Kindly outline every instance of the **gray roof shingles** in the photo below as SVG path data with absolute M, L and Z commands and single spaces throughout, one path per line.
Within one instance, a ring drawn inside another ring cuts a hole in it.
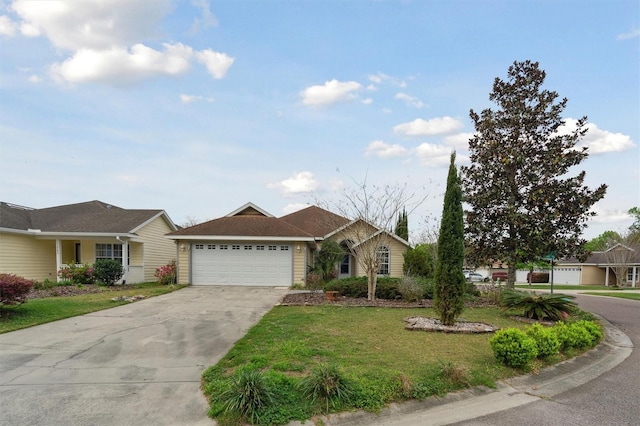
M 98 201 L 87 202 L 40 209 L 31 209 L 21 208 L 5 203 L 0 203 L 0 227 L 20 230 L 37 229 L 43 232 L 96 233 L 128 233 L 163 211 L 161 210 L 138 210 L 124 209 Z

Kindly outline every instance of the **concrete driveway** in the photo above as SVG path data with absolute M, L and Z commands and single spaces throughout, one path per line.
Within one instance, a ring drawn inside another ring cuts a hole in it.
M 207 403 L 199 388 L 201 373 L 209 366 L 215 363 L 287 292 L 287 288 L 210 286 L 192 286 L 169 294 L 106 310 L 0 335 L 0 425 L 204 425 L 213 423 L 206 415 Z

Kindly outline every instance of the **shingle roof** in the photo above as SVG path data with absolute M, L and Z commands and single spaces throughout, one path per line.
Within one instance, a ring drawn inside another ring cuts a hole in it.
M 137 210 L 125 209 L 98 201 L 87 202 L 40 209 L 31 209 L 21 208 L 5 203 L 0 203 L 0 227 L 22 230 L 37 229 L 43 232 L 120 233 L 128 233 L 157 215 L 163 212 L 163 210 Z
M 311 206 L 306 208 L 282 217 L 279 219 L 306 232 L 316 237 L 324 237 L 333 231 L 350 222 L 349 219 L 323 209 L 317 206 Z
M 260 237 L 278 237 L 309 238 L 314 236 L 277 218 L 258 215 L 236 215 L 238 216 L 223 217 L 172 232 L 169 236 L 237 236 Z

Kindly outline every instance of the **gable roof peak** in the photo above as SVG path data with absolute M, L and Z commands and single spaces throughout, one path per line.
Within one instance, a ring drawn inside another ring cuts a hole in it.
M 274 217 L 273 215 L 251 202 L 249 202 L 224 216 L 225 217 L 241 216 L 246 215 L 253 216 L 257 216 Z

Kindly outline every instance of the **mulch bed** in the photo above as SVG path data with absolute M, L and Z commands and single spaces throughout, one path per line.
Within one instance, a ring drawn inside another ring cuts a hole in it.
M 282 300 L 281 305 L 288 306 L 321 305 L 326 304 L 330 305 L 345 306 L 379 307 L 392 308 L 429 308 L 433 307 L 433 301 L 428 299 L 414 302 L 410 302 L 399 300 L 376 299 L 375 301 L 370 301 L 365 298 L 356 298 L 339 296 L 336 301 L 329 301 L 324 293 L 318 292 L 302 292 L 298 293 L 288 293 Z M 493 300 L 489 299 L 478 298 L 471 302 L 465 303 L 465 307 L 493 307 L 497 306 Z

